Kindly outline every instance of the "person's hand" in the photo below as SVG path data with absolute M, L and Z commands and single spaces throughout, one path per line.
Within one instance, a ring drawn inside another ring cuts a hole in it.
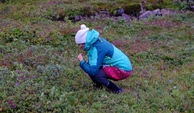
M 77 58 L 79 58 L 77 59 L 81 62 L 83 59 L 83 57 L 81 53 L 80 53 Z

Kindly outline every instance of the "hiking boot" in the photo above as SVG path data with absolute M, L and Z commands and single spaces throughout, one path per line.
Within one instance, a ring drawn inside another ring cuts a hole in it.
M 121 87 L 119 90 L 115 91 L 114 92 L 114 93 L 119 94 L 120 93 L 124 93 L 124 91 Z
M 114 93 L 118 94 L 119 93 L 123 93 L 125 91 L 121 88 L 118 88 L 115 84 L 110 81 L 108 85 L 107 86 L 108 89 Z

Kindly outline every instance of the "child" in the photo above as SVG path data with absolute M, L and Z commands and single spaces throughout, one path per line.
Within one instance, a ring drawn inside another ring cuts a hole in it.
M 80 30 L 76 33 L 75 40 L 76 44 L 78 44 L 80 48 L 88 52 L 88 62 L 85 61 L 81 53 L 78 55 L 78 59 L 80 63 L 80 67 L 89 75 L 93 82 L 95 82 L 97 87 L 103 88 L 102 87 L 103 84 L 105 86 L 114 93 L 121 93 L 125 91 L 123 89 L 118 87 L 112 82 L 109 80 L 119 81 L 117 80 L 122 80 L 128 77 L 132 74 L 132 66 L 130 61 L 128 57 L 120 50 L 112 44 L 103 38 L 99 36 L 99 31 L 98 33 L 95 29 L 89 30 L 83 23 L 80 27 Z

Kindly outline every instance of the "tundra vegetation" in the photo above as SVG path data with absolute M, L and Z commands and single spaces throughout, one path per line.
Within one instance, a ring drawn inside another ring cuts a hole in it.
M 53 112 L 51 113 L 64 112 L 95 113 L 97 112 L 118 113 L 136 112 L 134 113 L 156 113 L 182 112 L 189 113 L 194 112 L 194 13 L 190 10 L 193 6 L 193 0 L 149 0 L 145 1 L 141 0 L 0 0 L 0 112 L 11 112 L 15 113 L 28 112 Z M 117 85 L 125 89 L 125 93 L 117 95 L 107 91 L 105 88 L 101 90 L 95 88 L 91 80 L 79 67 L 77 56 L 80 51 L 74 41 L 74 37 L 79 27 L 84 22 L 89 28 L 98 30 L 102 36 L 126 53 L 131 60 L 134 70 L 132 76 L 125 80 L 116 82 Z M 145 10 L 163 9 L 168 9 L 174 12 L 173 15 L 159 16 L 151 16 L 142 20 L 138 20 L 138 16 L 141 9 L 140 2 Z M 114 16 L 121 7 L 125 13 L 131 17 L 129 20 Z M 103 17 L 97 13 L 101 11 L 105 11 L 110 13 L 108 17 Z

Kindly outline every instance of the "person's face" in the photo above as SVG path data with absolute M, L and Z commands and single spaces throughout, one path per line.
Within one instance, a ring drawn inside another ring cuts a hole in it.
M 77 44 L 80 46 L 78 47 L 84 50 L 85 43 Z

